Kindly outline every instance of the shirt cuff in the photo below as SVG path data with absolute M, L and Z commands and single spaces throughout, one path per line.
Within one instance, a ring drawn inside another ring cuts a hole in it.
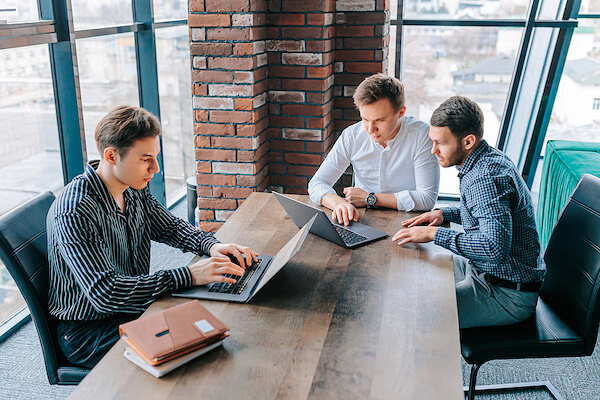
M 182 288 L 186 288 L 192 286 L 192 276 L 190 271 L 188 267 L 181 267 L 181 268 L 169 270 L 165 271 L 171 276 L 173 284 L 173 290 L 177 290 Z
M 435 244 L 444 248 L 448 249 L 452 236 L 453 231 L 450 229 L 443 227 L 438 227 L 438 228 L 434 237 L 434 244 Z
M 321 202 L 322 198 L 328 194 L 336 194 L 335 190 L 331 187 L 327 187 L 325 188 L 321 188 L 315 189 L 309 192 L 309 194 L 311 201 L 317 204 L 321 204 Z
M 408 211 L 406 212 L 412 211 L 415 207 L 415 203 L 412 197 L 410 196 L 409 191 L 405 190 L 405 191 L 394 193 L 395 196 L 397 200 L 397 210 L 404 211 Z
M 439 210 L 441 210 L 443 215 L 444 221 L 453 221 L 454 219 L 454 214 L 451 208 L 439 208 Z
M 208 255 L 210 255 L 210 248 L 215 244 L 220 243 L 220 241 L 215 238 L 213 233 L 211 232 L 203 232 L 205 233 L 205 237 L 201 240 L 200 246 L 200 250 L 203 254 Z

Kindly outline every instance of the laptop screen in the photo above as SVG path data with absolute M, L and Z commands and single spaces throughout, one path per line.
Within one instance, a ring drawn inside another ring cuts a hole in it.
M 292 258 L 300 249 L 312 225 L 316 218 L 315 214 L 296 234 L 274 257 L 272 261 L 255 290 L 256 293 Z

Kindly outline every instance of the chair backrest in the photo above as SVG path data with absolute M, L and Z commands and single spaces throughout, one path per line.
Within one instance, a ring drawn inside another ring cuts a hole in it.
M 598 294 L 600 287 L 600 179 L 590 174 L 584 174 L 566 205 L 563 209 L 552 231 L 544 256 L 547 267 L 547 275 L 539 295 L 568 325 L 585 340 L 585 354 L 592 354 L 597 338 L 600 316 L 600 298 Z
M 57 372 L 59 365 L 58 357 L 62 357 L 55 336 L 55 325 L 48 312 L 48 298 L 49 276 L 47 240 L 46 229 L 46 216 L 55 198 L 52 192 L 47 192 L 39 195 L 6 214 L 0 217 L 0 257 L 19 288 L 29 308 L 31 316 L 37 329 L 41 344 L 48 376 L 50 383 L 55 384 L 58 380 Z

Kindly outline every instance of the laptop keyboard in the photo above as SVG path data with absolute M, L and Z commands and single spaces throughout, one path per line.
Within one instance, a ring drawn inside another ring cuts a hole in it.
M 230 283 L 220 282 L 215 283 L 210 287 L 209 292 L 223 293 L 230 294 L 241 294 L 249 280 L 254 274 L 261 261 L 259 259 L 257 262 L 253 262 L 251 266 L 247 267 L 246 268 L 243 276 L 241 277 L 231 274 L 223 274 L 223 276 L 235 279 L 238 281 L 234 284 Z
M 346 245 L 350 246 L 364 241 L 368 240 L 368 237 L 364 236 L 348 230 L 336 225 L 333 225 Z

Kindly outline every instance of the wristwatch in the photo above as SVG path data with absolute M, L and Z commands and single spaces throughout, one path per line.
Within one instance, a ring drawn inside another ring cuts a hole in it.
M 368 194 L 368 195 L 366 198 L 367 207 L 371 208 L 371 207 L 375 206 L 377 199 L 374 193 L 372 192 Z

